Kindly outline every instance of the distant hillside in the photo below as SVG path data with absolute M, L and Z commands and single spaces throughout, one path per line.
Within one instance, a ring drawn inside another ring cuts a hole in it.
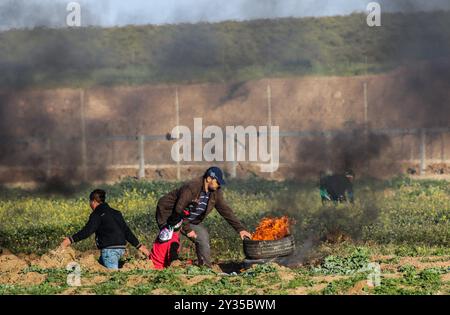
M 239 81 L 269 77 L 312 74 L 325 75 L 353 75 L 382 72 L 399 65 L 420 60 L 447 57 L 450 53 L 450 12 L 433 12 L 408 14 L 382 14 L 382 27 L 369 28 L 366 24 L 366 15 L 358 14 L 342 17 L 264 20 L 241 22 L 227 22 L 212 24 L 191 24 L 156 26 L 134 26 L 104 29 L 99 28 L 11 30 L 0 34 L 0 87 L 15 87 L 34 86 L 43 87 L 64 86 L 121 85 L 125 84 L 214 82 Z

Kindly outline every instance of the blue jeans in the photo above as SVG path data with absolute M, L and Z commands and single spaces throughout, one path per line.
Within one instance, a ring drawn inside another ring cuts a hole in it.
M 125 249 L 119 248 L 107 248 L 101 250 L 101 255 L 99 259 L 99 263 L 109 269 L 113 269 L 117 270 L 119 267 L 119 262 L 120 258 L 124 255 L 125 251 Z

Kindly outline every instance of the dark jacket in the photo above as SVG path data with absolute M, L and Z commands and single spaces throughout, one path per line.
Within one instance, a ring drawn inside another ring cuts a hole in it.
M 192 202 L 198 199 L 203 188 L 203 177 L 200 177 L 188 182 L 179 188 L 170 192 L 161 198 L 157 203 L 156 218 L 157 223 L 160 228 L 165 224 L 171 216 L 182 216 L 184 208 L 185 208 Z M 221 216 L 238 232 L 245 230 L 245 229 L 230 207 L 226 203 L 224 199 L 222 190 L 221 189 L 211 192 L 206 211 L 199 215 L 191 224 L 200 224 L 212 210 L 215 207 Z M 193 230 L 190 227 L 190 223 L 188 221 L 183 225 L 182 232 L 186 234 Z
M 127 241 L 138 249 L 141 245 L 136 237 L 130 229 L 124 219 L 120 211 L 113 209 L 106 203 L 102 203 L 95 208 L 95 209 L 91 214 L 87 223 L 81 230 L 70 237 L 71 242 L 77 242 L 87 238 L 92 234 L 95 233 L 97 246 L 99 249 L 110 248 L 125 247 Z
M 332 176 L 327 176 L 320 179 L 320 188 L 326 190 L 330 197 L 334 201 L 345 201 L 347 194 L 351 202 L 353 202 L 353 189 L 352 184 L 348 178 L 344 175 L 330 175 Z

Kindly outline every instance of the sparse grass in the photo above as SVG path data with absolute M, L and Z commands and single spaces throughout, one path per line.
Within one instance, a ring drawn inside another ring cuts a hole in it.
M 391 294 L 408 295 L 427 295 L 434 294 L 440 290 L 443 285 L 439 276 L 445 272 L 442 270 L 432 268 L 423 270 L 419 272 L 412 266 L 405 266 L 399 270 L 402 272 L 402 277 L 393 279 L 382 279 L 382 285 L 372 290 L 373 294 L 386 294 L 393 295 Z

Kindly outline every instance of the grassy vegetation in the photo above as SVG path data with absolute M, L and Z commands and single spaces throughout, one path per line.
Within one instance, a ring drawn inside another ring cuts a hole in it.
M 47 276 L 42 283 L 33 285 L 14 283 L 0 284 L 0 294 L 80 294 L 84 293 L 101 294 L 350 294 L 450 294 L 450 283 L 442 278 L 450 272 L 450 230 L 449 187 L 446 181 L 412 180 L 400 177 L 387 181 L 364 180 L 355 183 L 357 200 L 354 205 L 322 206 L 315 183 L 278 182 L 259 179 L 229 181 L 225 193 L 226 198 L 244 224 L 252 231 L 261 217 L 272 215 L 288 215 L 297 221 L 293 231 L 299 247 L 308 239 L 325 240 L 325 236 L 338 231 L 350 237 L 338 243 L 322 242 L 313 250 L 320 260 L 292 270 L 273 265 L 260 265 L 242 272 L 238 267 L 236 275 L 223 275 L 216 271 L 192 266 L 185 268 L 172 267 L 164 271 L 134 270 L 111 273 L 82 270 L 82 287 L 70 287 L 65 283 L 68 271 L 60 269 L 41 269 L 33 265 L 21 273 L 35 272 Z M 14 252 L 43 253 L 55 247 L 64 235 L 74 232 L 84 224 L 90 212 L 86 198 L 92 187 L 80 187 L 70 196 L 51 195 L 38 191 L 25 191 L 18 189 L 1 189 L 0 194 L 0 246 L 8 248 Z M 103 187 L 108 191 L 110 204 L 120 210 L 140 239 L 149 245 L 157 234 L 154 213 L 157 199 L 171 189 L 177 187 L 179 183 L 127 180 L 117 184 Z M 213 256 L 216 261 L 243 261 L 242 244 L 233 229 L 215 212 L 204 221 L 210 231 Z M 369 272 L 366 267 L 369 262 L 377 262 L 383 265 L 382 285 L 375 287 L 364 286 L 356 290 L 367 278 Z M 92 237 L 75 245 L 78 250 L 96 249 Z
M 357 200 L 354 205 L 323 206 L 314 183 L 275 182 L 258 179 L 230 181 L 230 185 L 225 189 L 225 197 L 238 216 L 249 229 L 253 231 L 261 217 L 287 215 L 297 220 L 293 233 L 299 245 L 309 238 L 320 239 L 337 231 L 360 243 L 369 242 L 376 243 L 380 251 L 395 251 L 396 255 L 415 256 L 430 250 L 431 246 L 444 249 L 450 245 L 450 196 L 448 182 L 434 181 L 414 181 L 407 178 L 398 178 L 390 181 L 369 181 L 356 183 L 356 192 Z M 29 253 L 43 253 L 55 247 L 63 236 L 75 232 L 84 225 L 91 211 L 86 200 L 91 187 L 85 187 L 80 189 L 71 196 L 48 195 L 37 192 L 26 192 L 18 190 L 2 190 L 0 202 L 0 245 L 13 251 Z M 151 243 L 156 234 L 155 211 L 157 201 L 163 194 L 176 187 L 178 183 L 127 180 L 117 184 L 103 187 L 107 190 L 110 205 L 122 211 L 132 229 L 143 242 Z M 219 259 L 229 259 L 242 258 L 241 242 L 230 225 L 214 211 L 204 223 L 210 230 L 213 253 Z M 92 237 L 76 245 L 76 249 L 83 250 L 96 248 Z
M 449 37 L 450 23 L 450 12 L 409 13 L 383 13 L 383 27 L 368 28 L 365 14 L 355 14 L 345 16 L 314 18 L 292 18 L 238 22 L 207 23 L 153 26 L 132 26 L 104 29 L 96 27 L 68 29 L 54 29 L 38 28 L 31 30 L 12 30 L 0 33 L 0 86 L 13 86 L 17 87 L 34 86 L 43 87 L 139 84 L 169 82 L 204 82 L 243 81 L 266 77 L 314 74 L 319 75 L 353 75 L 382 72 L 399 65 L 420 60 L 447 57 L 450 52 Z

